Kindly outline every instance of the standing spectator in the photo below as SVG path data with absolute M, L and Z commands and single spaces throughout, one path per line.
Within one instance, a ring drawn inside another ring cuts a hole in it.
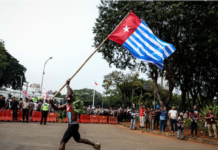
M 184 112 L 183 119 L 189 118 L 188 117 L 188 112 L 187 110 L 185 114 Z
M 1 95 L 0 98 L 0 109 L 5 109 L 4 105 L 5 103 L 4 96 Z
M 184 127 L 183 129 L 184 123 L 185 123 L 187 122 L 183 121 L 183 114 L 180 114 L 179 118 L 178 116 L 178 121 L 177 125 L 178 129 L 177 138 L 180 139 L 180 131 L 182 135 L 181 136 L 181 140 L 184 140 Z
M 126 123 L 127 120 L 127 110 L 128 109 L 124 108 L 123 113 L 123 118 Z
M 191 139 L 193 136 L 193 130 L 195 130 L 195 138 L 197 138 L 197 123 L 199 119 L 199 116 L 197 112 L 194 112 L 194 110 L 191 110 L 191 114 L 190 112 L 189 117 L 191 121 Z
M 31 101 L 30 99 L 30 120 L 32 117 L 32 111 L 34 110 L 35 106 L 32 99 Z
M 28 115 L 30 108 L 30 104 L 27 97 L 26 99 L 25 97 L 25 102 L 23 102 L 22 109 L 23 114 L 22 119 L 23 117 L 23 122 L 24 124 L 25 117 L 24 117 L 26 114 L 26 121 L 28 124 Z
M 43 120 L 44 117 L 44 125 L 46 125 L 47 116 L 49 109 L 48 99 L 47 101 L 46 99 L 44 104 L 42 104 L 42 106 L 41 111 L 42 109 L 41 114 L 42 112 L 41 120 L 40 124 L 42 124 Z
M 155 111 L 153 111 L 153 108 L 150 108 L 150 112 L 149 116 L 150 120 L 150 130 L 152 130 L 153 132 L 154 126 L 154 121 Z
M 40 98 L 38 105 L 36 102 L 35 105 L 36 111 L 41 111 L 42 104 L 42 100 Z
M 155 111 L 154 109 L 155 113 L 154 124 L 154 128 L 156 123 L 157 121 L 156 129 L 158 129 L 160 118 L 160 107 L 161 106 L 157 105 Z
M 13 121 L 17 121 L 17 117 L 18 103 L 19 105 L 18 101 L 15 100 L 15 97 L 13 97 L 11 103 L 11 108 L 13 111 Z
M 5 96 L 4 98 L 5 104 L 4 105 L 5 109 L 9 109 L 9 103 L 10 101 L 9 100 L 5 100 Z
M 144 128 L 144 121 L 145 123 L 144 114 L 145 110 L 141 104 L 140 113 L 140 128 Z
M 19 110 L 22 111 L 23 102 L 22 98 L 20 98 L 19 103 Z
M 37 111 L 38 105 L 36 101 L 34 101 L 34 111 Z
M 118 122 L 121 122 L 121 110 L 120 109 L 122 108 L 118 108 L 117 110 L 118 116 Z
M 121 122 L 123 122 L 124 115 L 124 111 L 123 108 L 120 108 L 120 113 L 121 117 L 120 115 Z
M 136 114 L 134 109 L 132 109 L 131 118 L 131 130 L 135 130 L 135 124 L 136 118 Z
M 148 124 L 150 128 L 149 121 L 149 109 L 148 107 L 146 111 L 145 109 L 145 116 L 146 128 L 146 132 L 147 130 Z
M 213 113 L 213 109 L 211 107 L 209 110 L 209 114 L 208 112 L 205 116 L 206 121 L 207 119 L 207 124 L 208 128 L 209 138 L 213 137 L 212 136 L 211 131 L 213 128 L 214 132 L 214 137 L 217 138 L 218 138 L 217 133 L 216 124 L 215 123 L 215 119 L 217 119 L 216 115 Z
M 171 129 L 172 131 L 170 132 L 174 132 L 174 128 L 175 130 L 175 134 L 177 131 L 177 121 L 176 121 L 178 116 L 177 111 L 177 109 L 176 111 L 174 105 L 171 110 L 170 110 L 168 114 L 171 124 Z M 175 124 L 175 129 L 174 127 Z
M 167 111 L 166 107 L 162 108 L 164 109 L 160 109 L 160 132 L 164 132 L 166 127 Z
M 90 115 L 91 115 L 91 110 L 90 105 L 87 109 L 87 114 Z

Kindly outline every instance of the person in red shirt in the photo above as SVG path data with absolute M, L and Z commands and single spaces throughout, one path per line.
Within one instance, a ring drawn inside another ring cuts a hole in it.
M 144 116 L 145 109 L 141 104 L 140 115 L 140 127 L 143 128 L 144 128 L 145 117 Z
M 208 128 L 209 138 L 213 137 L 212 136 L 211 132 L 212 128 L 214 130 L 214 134 L 215 138 L 218 138 L 217 136 L 217 132 L 215 123 L 215 119 L 217 119 L 216 115 L 212 113 L 214 112 L 213 111 L 210 107 L 209 111 L 210 112 L 205 115 L 205 119 L 207 120 L 207 124 Z

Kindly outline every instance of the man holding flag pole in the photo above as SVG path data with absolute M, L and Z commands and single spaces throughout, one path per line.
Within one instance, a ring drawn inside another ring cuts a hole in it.
M 139 18 L 131 11 L 130 11 L 117 26 L 111 33 L 111 34 L 104 39 L 104 40 L 88 58 L 76 72 L 61 88 L 49 101 L 49 102 L 55 110 L 59 109 L 64 109 L 69 106 L 67 104 L 57 108 L 53 103 L 53 100 L 56 95 L 67 85 L 68 89 L 68 94 L 70 97 L 69 90 L 70 92 L 69 84 L 70 80 L 77 74 L 86 63 L 104 43 L 107 39 L 109 39 L 116 42 L 121 45 L 126 49 L 136 58 L 142 61 L 155 64 L 157 66 L 162 69 L 164 64 L 163 61 L 175 51 L 175 49 L 172 44 L 167 43 L 158 38 L 150 29 L 144 21 Z M 70 130 L 67 130 L 61 143 L 60 150 L 64 150 L 66 142 L 68 141 L 71 136 L 73 136 L 76 141 L 79 142 L 88 144 L 93 145 L 96 149 L 100 150 L 100 144 L 94 144 L 87 140 L 82 140 L 79 135 L 78 130 L 79 127 L 74 127 Z M 75 112 L 71 113 L 72 117 L 71 116 L 72 122 L 76 121 L 76 117 Z M 70 102 L 72 103 L 73 98 L 70 98 Z M 93 107 L 94 105 L 94 94 L 93 96 Z M 76 135 L 70 135 L 74 133 L 76 133 Z

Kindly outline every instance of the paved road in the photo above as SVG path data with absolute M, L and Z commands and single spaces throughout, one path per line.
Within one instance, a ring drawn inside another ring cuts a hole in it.
M 180 141 L 176 139 L 154 135 L 147 133 L 142 133 L 139 131 L 132 131 L 126 128 L 122 127 L 118 125 L 100 124 L 80 124 L 80 133 L 82 138 L 86 138 L 92 141 L 96 142 L 100 141 L 102 144 L 102 150 L 217 150 L 218 148 L 217 146 L 203 144 L 184 141 Z M 0 122 L 0 150 L 57 150 L 59 146 L 60 141 L 64 133 L 67 128 L 67 124 L 57 123 L 49 123 L 45 126 L 38 123 L 30 123 Z M 66 147 L 67 150 L 93 150 L 93 148 L 87 145 L 77 143 L 71 138 L 68 143 Z

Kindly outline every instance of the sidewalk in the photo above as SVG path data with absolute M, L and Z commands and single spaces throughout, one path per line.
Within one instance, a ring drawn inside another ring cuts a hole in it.
M 199 132 L 198 130 L 197 135 L 198 133 L 197 138 L 197 139 L 193 137 L 194 138 L 189 137 L 191 136 L 191 131 L 189 129 L 185 129 L 184 136 L 185 140 L 190 141 L 196 142 L 209 144 L 216 145 L 218 146 L 218 139 L 217 139 L 213 137 L 210 139 L 208 135 L 203 135 L 200 130 Z M 140 125 L 139 123 L 136 123 L 136 130 L 141 130 L 141 131 L 155 134 L 160 135 L 176 138 L 177 138 L 177 133 L 171 133 L 173 132 L 169 131 L 169 127 L 167 127 L 165 132 L 161 134 L 159 129 L 155 129 L 152 131 L 148 129 L 146 132 L 146 128 L 140 128 L 139 129 Z M 126 127 L 130 128 L 130 124 L 132 123 L 128 122 L 120 122 L 119 124 L 125 127 Z

